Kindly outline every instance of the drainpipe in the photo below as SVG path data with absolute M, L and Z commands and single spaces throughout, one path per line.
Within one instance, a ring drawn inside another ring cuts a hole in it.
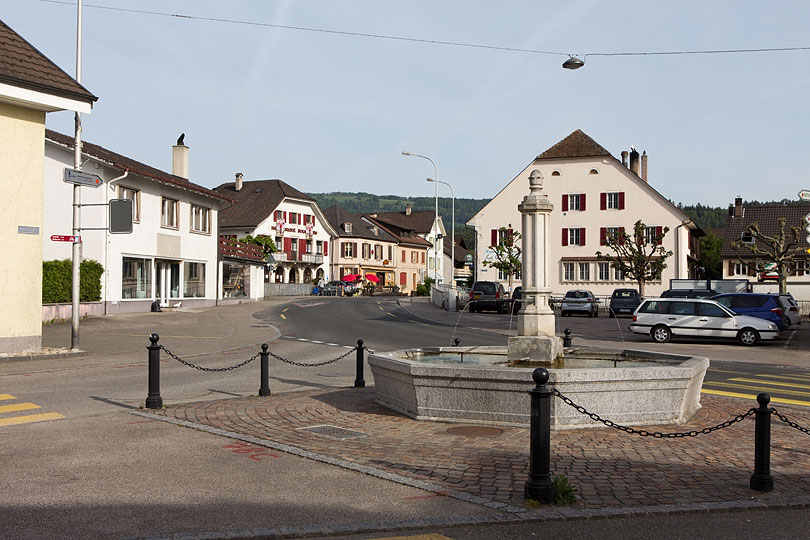
M 109 221 L 108 226 L 105 232 L 105 242 L 104 265 L 105 273 L 104 296 L 104 315 L 108 315 L 108 298 L 109 276 L 109 268 L 108 264 L 109 256 L 109 242 L 110 238 L 109 227 Z M 113 192 L 116 188 L 113 184 L 127 177 L 130 170 L 125 169 L 124 174 L 111 180 L 107 184 Z M 109 204 L 109 192 L 105 191 L 105 203 Z M 109 208 L 108 210 L 108 217 L 109 215 Z

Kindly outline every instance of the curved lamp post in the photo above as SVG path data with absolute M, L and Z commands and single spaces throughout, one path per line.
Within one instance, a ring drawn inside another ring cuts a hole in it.
M 454 255 L 455 240 L 454 229 L 455 222 L 454 213 L 454 199 L 455 201 L 454 191 L 452 187 L 449 183 L 439 180 L 431 178 L 426 178 L 428 182 L 440 183 L 450 188 L 452 199 L 451 244 L 451 269 L 450 284 L 451 288 L 455 288 L 454 269 L 455 262 Z
M 426 156 L 413 153 L 406 151 L 401 151 L 402 155 L 417 157 L 430 161 L 434 168 L 434 178 L 438 178 L 437 167 L 434 161 L 430 158 Z M 437 253 L 436 255 L 437 232 L 434 236 L 433 246 L 434 248 L 434 257 L 433 261 L 434 267 L 434 279 L 437 284 L 439 281 L 437 275 Z M 438 185 L 435 183 L 435 206 L 434 225 L 434 229 L 437 229 L 438 217 Z

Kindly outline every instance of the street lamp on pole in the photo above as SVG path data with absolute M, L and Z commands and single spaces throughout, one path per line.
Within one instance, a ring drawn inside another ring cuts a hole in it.
M 439 180 L 431 178 L 427 178 L 428 182 L 440 183 L 447 186 L 451 191 L 452 202 L 451 227 L 451 263 L 450 286 L 455 287 L 454 271 L 455 265 L 454 251 L 455 243 L 454 227 L 455 223 L 454 210 L 454 203 L 455 199 L 453 187 L 449 183 Z
M 433 263 L 434 277 L 436 283 L 440 282 L 437 276 L 437 259 L 436 248 L 438 232 L 438 184 L 434 184 L 435 188 L 435 211 L 433 229 L 434 227 L 434 237 L 433 241 L 434 253 Z M 437 167 L 434 161 L 430 158 L 426 156 L 413 153 L 406 151 L 401 151 L 402 155 L 417 157 L 430 161 L 434 168 L 434 178 L 438 179 Z

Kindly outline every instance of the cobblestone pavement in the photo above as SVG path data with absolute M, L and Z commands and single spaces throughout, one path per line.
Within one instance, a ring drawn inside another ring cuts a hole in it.
M 318 390 L 187 404 L 157 412 L 167 417 L 285 445 L 366 468 L 430 484 L 437 495 L 461 493 L 492 502 L 492 507 L 506 506 L 526 511 L 522 492 L 528 473 L 529 429 L 513 427 L 486 428 L 460 424 L 416 421 L 374 404 L 374 388 Z M 754 421 L 752 416 L 717 432 L 676 439 L 642 437 L 607 428 L 560 431 L 552 432 L 552 473 L 565 474 L 577 490 L 578 500 L 571 510 L 634 508 L 657 506 L 745 502 L 779 506 L 810 497 L 810 454 L 807 435 L 773 417 L 771 467 L 776 489 L 769 493 L 756 493 L 748 487 L 753 468 Z M 702 396 L 703 407 L 687 425 L 651 429 L 665 432 L 697 430 L 720 423 L 743 413 L 756 404 L 736 399 Z M 802 426 L 810 426 L 810 414 L 805 410 L 781 405 L 777 410 Z M 315 432 L 306 428 L 332 426 Z

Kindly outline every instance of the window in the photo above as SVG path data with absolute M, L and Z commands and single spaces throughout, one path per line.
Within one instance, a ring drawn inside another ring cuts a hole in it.
M 797 276 L 807 275 L 810 274 L 810 261 L 796 261 L 794 265 L 794 274 Z
M 598 262 L 598 272 L 600 281 L 606 281 L 610 280 L 610 266 L 608 262 Z
M 612 239 L 618 242 L 622 242 L 619 236 L 623 231 L 624 227 L 600 227 L 600 245 L 607 245 L 608 241 Z
M 624 276 L 622 271 L 620 267 L 613 266 L 613 272 L 614 276 L 613 279 L 617 281 L 622 281 L 624 280 Z
M 346 222 L 345 224 L 344 222 L 344 229 L 346 233 L 352 233 L 352 225 L 350 222 Z
M 579 263 L 579 279 L 582 281 L 590 281 L 590 263 Z
M 354 249 L 354 245 L 356 244 L 349 242 L 345 242 L 342 244 L 343 248 L 343 257 L 352 258 L 355 256 Z
M 394 256 L 393 253 L 393 246 L 389 245 L 388 248 L 388 261 L 392 263 L 393 263 Z
M 591 175 L 598 175 L 599 173 L 597 169 L 591 169 L 588 174 Z
M 318 255 L 322 255 L 323 253 L 323 241 L 316 241 L 316 254 Z
M 755 240 L 753 234 L 749 231 L 746 230 L 741 233 L 741 242 L 743 243 L 750 244 L 754 244 Z
M 292 224 L 298 224 L 298 214 L 294 212 L 290 212 L 289 215 L 289 223 Z
M 600 194 L 600 210 L 623 210 L 625 207 L 625 196 L 624 192 L 609 192 Z
M 312 254 L 312 240 L 307 240 L 306 243 L 306 254 Z
M 562 245 L 565 246 L 569 245 L 576 246 L 585 246 L 585 228 L 562 228 L 563 234 L 562 238 L 563 242 Z
M 551 173 L 551 176 L 559 176 L 561 175 L 560 171 L 556 170 Z
M 184 297 L 188 298 L 205 296 L 205 263 L 184 262 Z
M 573 211 L 584 211 L 586 208 L 586 194 L 564 194 L 562 197 L 562 212 Z
M 140 190 L 138 190 L 122 186 L 119 186 L 118 195 L 120 199 L 129 199 L 133 201 L 133 222 L 140 222 Z
M 151 298 L 151 260 L 147 259 L 124 257 L 122 269 L 122 299 Z
M 740 263 L 734 263 L 733 270 L 734 275 L 747 275 L 748 273 L 748 267 L 746 264 Z
M 161 227 L 178 229 L 177 216 L 177 212 L 178 202 L 179 201 L 163 197 L 161 207 Z
M 382 259 L 382 245 L 380 244 L 375 244 L 374 247 L 374 257 L 377 261 Z
M 362 258 L 367 259 L 370 257 L 370 244 L 366 243 L 362 243 Z
M 210 209 L 191 204 L 191 232 L 209 233 L 209 221 Z
M 646 243 L 652 245 L 656 244 L 657 233 L 656 233 L 657 227 L 652 226 L 652 227 L 649 226 L 645 228 L 645 234 L 644 238 Z
M 564 263 L 563 262 L 564 278 L 565 281 L 575 281 L 575 272 L 574 263 L 568 262 Z
M 411 263 L 414 264 L 418 263 L 418 252 L 415 251 L 411 251 Z
M 240 297 L 247 297 L 247 292 L 246 286 L 249 284 L 250 273 L 250 269 L 248 265 L 229 263 L 222 263 L 222 293 L 225 298 Z

